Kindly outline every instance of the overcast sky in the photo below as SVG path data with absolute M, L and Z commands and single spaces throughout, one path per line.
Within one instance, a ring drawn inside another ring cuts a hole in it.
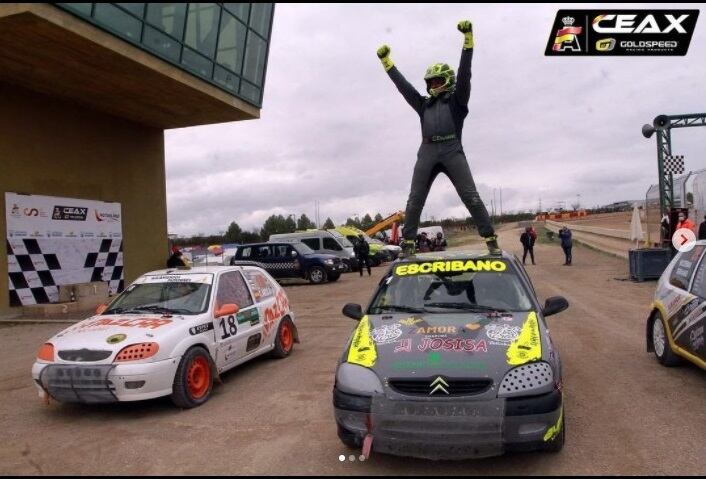
M 417 89 L 424 92 L 423 74 L 429 63 L 446 62 L 457 68 L 463 40 L 455 25 L 462 19 L 473 20 L 475 37 L 470 112 L 465 122 L 463 144 L 477 185 L 489 210 L 494 190 L 502 189 L 503 211 L 536 210 L 540 196 L 545 210 L 563 200 L 568 208 L 578 197 L 584 207 L 643 198 L 649 185 L 658 182 L 655 139 L 645 140 L 640 129 L 657 115 L 706 112 L 706 34 L 703 10 L 686 57 L 545 57 L 544 50 L 558 8 L 596 8 L 586 4 L 524 5 L 309 5 L 277 4 L 275 14 L 261 119 L 168 131 L 165 135 L 169 232 L 185 235 L 223 231 L 232 220 L 248 231 L 261 225 L 270 214 L 306 214 L 314 220 L 314 201 L 319 200 L 321 222 L 330 217 L 338 224 L 354 214 L 387 214 L 405 207 L 420 137 L 419 117 L 403 100 L 381 66 L 374 52 L 383 42 L 391 46 L 393 62 Z M 469 216 L 449 181 L 441 174 L 432 188 L 422 219 Z M 685 155 L 687 171 L 706 167 L 706 131 L 700 127 L 673 131 L 673 152 Z M 700 5 L 653 4 L 651 8 L 704 8 Z M 645 4 L 610 4 L 610 8 L 642 8 Z

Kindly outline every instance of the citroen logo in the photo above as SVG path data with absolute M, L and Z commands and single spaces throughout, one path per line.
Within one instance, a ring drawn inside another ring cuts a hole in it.
M 429 395 L 433 395 L 434 394 L 438 391 L 442 391 L 446 394 L 448 395 L 449 393 L 447 389 L 449 386 L 447 382 L 440 376 L 433 381 L 429 386 L 433 388 Z

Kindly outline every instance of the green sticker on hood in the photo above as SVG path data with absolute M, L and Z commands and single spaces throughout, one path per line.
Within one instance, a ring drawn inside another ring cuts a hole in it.
M 107 338 L 106 342 L 109 344 L 116 344 L 121 342 L 123 341 L 128 337 L 124 334 L 116 334 Z

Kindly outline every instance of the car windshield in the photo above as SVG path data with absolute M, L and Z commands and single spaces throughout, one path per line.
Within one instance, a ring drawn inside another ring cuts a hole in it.
M 151 283 L 132 284 L 117 298 L 103 314 L 123 314 L 146 313 L 181 314 L 190 315 L 203 313 L 207 310 L 211 287 L 210 284 L 191 282 L 155 282 Z
M 369 314 L 380 314 L 398 311 L 409 312 L 446 313 L 450 311 L 499 311 L 529 311 L 533 309 L 533 301 L 517 275 L 505 262 L 493 261 L 505 267 L 502 271 L 441 271 L 415 274 L 399 268 L 411 265 L 407 264 L 397 265 L 392 274 L 383 280 L 369 309 Z M 437 261 L 426 265 L 460 263 L 459 269 L 472 261 Z M 422 267 L 425 263 L 420 263 L 418 267 Z
M 343 235 L 339 232 L 335 230 L 329 230 L 329 231 L 332 235 L 336 237 L 337 240 L 343 247 L 348 248 L 353 248 L 353 244 Z

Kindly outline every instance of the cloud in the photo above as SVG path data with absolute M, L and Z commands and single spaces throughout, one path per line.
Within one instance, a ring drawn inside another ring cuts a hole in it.
M 476 38 L 469 117 L 465 121 L 463 143 L 474 177 L 489 210 L 495 188 L 497 204 L 501 187 L 504 211 L 536 209 L 540 196 L 545 207 L 562 200 L 571 205 L 579 194 L 584 205 L 604 204 L 619 200 L 643 198 L 649 185 L 657 182 L 655 143 L 642 137 L 640 127 L 661 113 L 672 114 L 704 111 L 703 86 L 706 82 L 706 34 L 700 19 L 687 57 L 603 57 L 559 58 L 543 56 L 551 24 L 560 5 L 524 6 L 478 5 L 320 4 L 304 5 L 278 4 L 275 14 L 263 108 L 259 120 L 173 130 L 165 133 L 169 232 L 181 234 L 220 232 L 233 220 L 248 230 L 259 227 L 270 214 L 305 214 L 314 219 L 314 202 L 319 201 L 322 221 L 331 216 L 338 223 L 355 214 L 387 214 L 405 207 L 420 137 L 419 120 L 384 73 L 374 52 L 382 42 L 391 45 L 393 60 L 414 86 L 423 91 L 423 73 L 428 65 L 442 60 L 457 66 L 463 39 L 454 26 L 462 18 L 473 19 Z M 468 214 L 447 178 L 439 177 L 431 190 L 423 217 L 464 217 Z M 686 156 L 687 170 L 702 167 L 706 136 L 696 128 L 674 132 L 674 152 Z

